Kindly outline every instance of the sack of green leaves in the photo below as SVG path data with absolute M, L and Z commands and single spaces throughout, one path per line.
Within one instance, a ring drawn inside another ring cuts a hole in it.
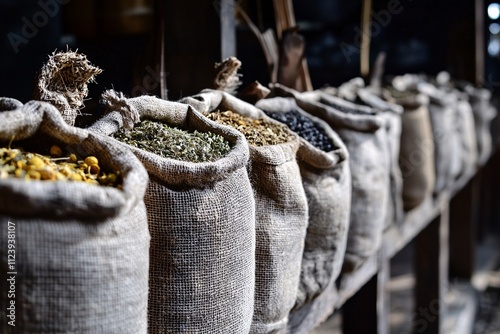
M 253 194 L 246 168 L 249 156 L 248 144 L 243 136 L 237 131 L 209 120 L 188 105 L 159 99 L 151 96 L 143 96 L 129 99 L 114 91 L 106 91 L 101 98 L 110 112 L 90 127 L 90 131 L 114 137 L 109 140 L 130 148 L 145 166 L 150 178 L 145 197 L 151 241 L 150 256 L 149 333 L 248 333 L 252 319 L 255 273 L 255 207 Z
M 308 219 L 308 207 L 297 158 L 297 154 L 301 142 L 298 135 L 292 132 L 284 125 L 266 116 L 263 111 L 227 93 L 220 91 L 207 90 L 195 96 L 186 98 L 180 101 L 189 104 L 215 121 L 232 126 L 245 135 L 250 147 L 250 158 L 248 169 L 255 197 L 256 219 L 256 272 L 255 301 L 252 327 L 250 333 L 281 333 L 286 330 L 289 313 L 296 301 L 301 269 L 302 256 Z
M 142 165 L 130 151 L 106 138 L 67 125 L 57 109 L 48 103 L 33 101 L 24 104 L 12 99 L 0 98 L 0 242 L 0 333 L 96 333 L 104 331 L 111 333 L 147 333 L 147 312 L 149 249 L 150 236 L 148 231 L 146 210 L 143 199 L 149 178 Z
M 315 310 L 319 309 L 324 314 L 330 314 L 333 310 L 334 302 L 327 303 L 320 308 L 315 307 L 317 303 L 322 303 L 335 297 L 335 281 L 340 273 L 345 253 L 349 223 L 351 200 L 351 178 L 349 164 L 349 156 L 345 146 L 337 134 L 322 120 L 306 113 L 296 105 L 295 101 L 291 98 L 274 97 L 258 101 L 255 105 L 269 116 L 285 124 L 300 136 L 300 144 L 297 154 L 297 158 L 309 209 L 309 219 L 302 260 L 300 282 L 294 309 L 290 316 L 289 327 L 290 331 L 294 332 L 296 328 L 303 326 L 318 315 Z
M 275 95 L 293 97 L 296 101 L 298 106 L 310 114 L 324 120 L 337 133 L 348 149 L 350 166 L 352 178 L 352 198 L 347 247 L 343 268 L 343 272 L 351 272 L 359 268 L 366 260 L 377 252 L 381 244 L 383 231 L 388 219 L 392 219 L 388 213 L 388 209 L 390 198 L 390 159 L 388 139 L 386 128 L 386 119 L 378 112 L 368 107 L 355 105 L 347 101 L 337 99 L 333 101 L 332 96 L 321 91 L 300 93 L 276 83 L 273 90 Z

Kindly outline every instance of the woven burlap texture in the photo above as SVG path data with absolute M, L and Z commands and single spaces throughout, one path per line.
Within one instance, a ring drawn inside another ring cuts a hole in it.
M 142 119 L 151 119 L 189 130 L 208 131 L 221 135 L 231 144 L 232 148 L 228 154 L 215 162 L 193 163 L 164 158 L 152 153 L 128 146 L 144 164 L 151 179 L 145 196 L 151 240 L 150 262 L 149 333 L 248 333 L 252 321 L 255 274 L 255 206 L 252 190 L 246 169 L 249 153 L 247 142 L 241 134 L 235 130 L 208 120 L 190 106 L 149 96 L 126 99 L 121 95 L 107 92 L 103 98 L 111 112 L 88 129 L 103 134 L 110 135 L 123 127 L 134 113 Z
M 148 180 L 146 171 L 131 152 L 111 143 L 108 139 L 90 134 L 86 131 L 68 126 L 55 108 L 47 103 L 33 101 L 23 105 L 10 99 L 0 99 L 0 142 L 7 143 L 14 137 L 15 141 L 29 138 L 37 141 L 54 140 L 62 144 L 67 149 L 83 155 L 95 155 L 101 162 L 101 166 L 123 172 L 123 190 L 77 182 L 26 181 L 17 179 L 0 179 L 0 255 L 1 259 L 0 286 L 3 292 L 10 290 L 7 280 L 11 275 L 7 273 L 15 271 L 15 299 L 9 299 L 6 293 L 2 293 L 0 299 L 0 333 L 147 333 L 147 312 L 149 245 L 150 236 L 147 227 L 147 218 L 143 198 Z M 9 221 L 15 225 L 16 270 L 7 267 L 7 246 Z M 6 310 L 11 300 L 15 300 L 16 314 L 16 327 L 7 324 Z
M 250 146 L 250 162 L 248 169 L 255 197 L 256 213 L 256 279 L 254 312 L 251 333 L 285 333 L 289 313 L 295 304 L 300 279 L 301 263 L 308 218 L 307 200 L 301 180 L 300 170 L 296 159 L 300 144 L 299 138 L 295 133 L 292 140 L 283 144 L 258 147 Z M 207 90 L 195 96 L 184 99 L 183 102 L 192 105 L 204 114 L 218 109 L 231 111 L 254 118 L 264 118 L 271 122 L 277 122 L 267 116 L 259 109 L 224 92 Z

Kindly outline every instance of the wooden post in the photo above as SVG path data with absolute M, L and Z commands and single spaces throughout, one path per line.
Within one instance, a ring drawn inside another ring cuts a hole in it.
M 484 29 L 484 21 L 485 13 L 484 0 L 475 0 L 475 68 L 476 76 L 475 81 L 477 85 L 482 86 L 487 79 L 485 77 L 485 52 Z
M 450 202 L 450 278 L 460 278 L 468 280 L 472 279 L 475 267 L 476 227 L 479 217 L 479 207 L 480 179 L 478 175 L 475 175 L 464 188 L 460 190 Z
M 390 268 L 389 259 L 385 256 L 381 256 L 381 261 L 378 273 L 368 282 L 352 297 L 346 301 L 342 308 L 342 312 L 343 320 L 342 325 L 344 334 L 372 333 L 385 334 L 389 334 L 389 297 L 387 289 L 387 284 L 390 277 Z
M 415 263 L 416 267 L 415 312 L 415 316 L 413 320 L 413 329 L 416 333 L 439 334 L 444 334 L 443 324 L 446 313 L 445 295 L 448 284 L 448 261 L 449 257 L 448 242 L 449 227 L 448 216 L 448 205 L 447 201 L 442 201 L 442 211 L 441 215 L 431 222 L 416 238 L 416 245 Z
M 221 60 L 231 57 L 236 55 L 236 49 L 235 8 L 236 5 L 234 0 L 220 0 L 220 19 L 221 31 L 220 35 L 221 45 Z
M 219 0 L 207 1 L 186 0 L 182 1 L 170 1 L 164 2 L 165 30 L 165 68 L 167 75 L 168 99 L 175 100 L 183 96 L 197 93 L 202 89 L 211 87 L 214 76 L 214 66 L 216 62 L 221 62 L 226 56 L 235 56 L 235 39 L 234 0 Z

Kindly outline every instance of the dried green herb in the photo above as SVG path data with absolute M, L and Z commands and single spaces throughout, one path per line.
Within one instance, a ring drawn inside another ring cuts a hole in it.
M 120 172 L 110 173 L 106 173 L 102 171 L 97 158 L 93 156 L 89 156 L 79 161 L 75 154 L 70 154 L 66 157 L 62 157 L 63 151 L 59 146 L 53 145 L 50 150 L 51 156 L 46 156 L 36 153 L 26 152 L 21 148 L 0 148 L 0 179 L 13 178 L 19 178 L 28 181 L 32 180 L 51 181 L 79 181 L 97 185 L 111 186 L 121 188 L 121 177 Z
M 290 141 L 293 137 L 286 125 L 280 124 L 272 123 L 262 118 L 256 119 L 252 118 L 230 111 L 215 111 L 207 115 L 208 118 L 221 124 L 229 125 L 242 133 L 246 138 L 249 144 L 255 146 L 277 145 Z
M 113 135 L 116 139 L 132 146 L 158 155 L 162 157 L 191 162 L 212 162 L 218 160 L 229 152 L 231 148 L 229 142 L 219 135 L 209 132 L 187 131 L 169 126 L 163 123 L 149 120 L 144 120 L 135 125 L 134 129 L 127 131 L 123 129 Z

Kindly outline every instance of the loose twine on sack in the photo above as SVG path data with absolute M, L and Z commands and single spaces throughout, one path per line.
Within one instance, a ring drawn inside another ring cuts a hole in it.
M 127 130 L 133 129 L 135 124 L 140 122 L 140 115 L 138 111 L 132 104 L 128 103 L 126 98 L 122 92 L 117 92 L 113 90 L 106 90 L 102 95 L 101 99 L 101 103 L 105 105 L 107 109 L 119 112 L 123 118 L 123 127 Z

